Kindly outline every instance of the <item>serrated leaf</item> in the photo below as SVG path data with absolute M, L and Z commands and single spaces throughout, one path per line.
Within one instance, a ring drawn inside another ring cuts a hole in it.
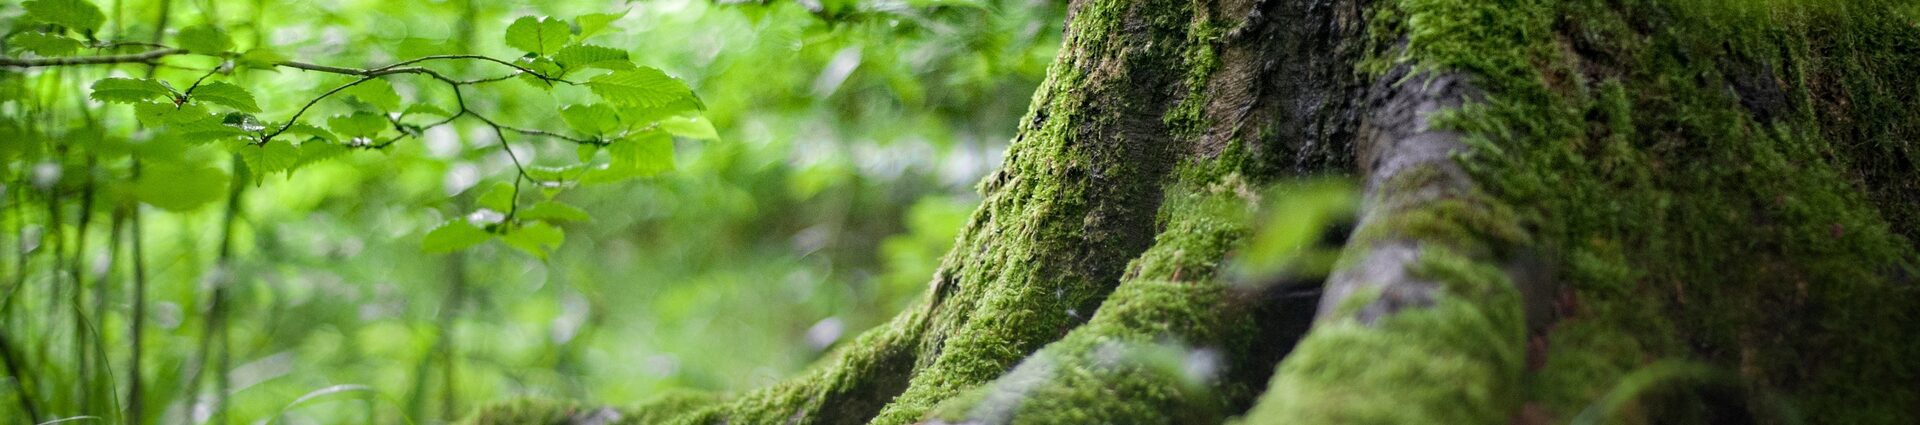
M 586 211 L 574 206 L 554 201 L 543 201 L 520 211 L 519 216 L 524 219 L 550 221 L 570 221 L 581 222 L 590 221 L 591 217 Z
M 580 29 L 578 38 L 582 40 L 597 34 L 608 28 L 612 23 L 628 13 L 628 10 L 624 10 L 616 14 L 603 13 L 587 14 L 577 17 L 576 21 Z
M 327 141 L 339 141 L 338 137 L 325 129 L 309 124 L 301 122 L 302 123 L 295 123 L 289 127 L 285 132 L 287 134 L 301 134 Z
M 216 55 L 230 50 L 233 46 L 230 36 L 220 27 L 204 24 L 182 28 L 175 38 L 178 46 L 193 53 L 208 55 Z
M 603 104 L 592 104 L 588 105 L 571 105 L 561 109 L 561 116 L 563 120 L 569 127 L 582 134 L 595 136 L 607 134 L 619 128 L 620 122 L 617 112 L 613 107 Z
M 236 125 L 226 124 L 224 118 L 209 116 L 200 120 L 170 124 L 162 129 L 162 134 L 173 138 L 184 143 L 201 144 L 212 142 L 227 142 L 247 140 L 251 140 L 250 133 L 240 128 Z
M 596 171 L 590 180 L 597 181 L 615 181 L 627 178 L 652 176 L 674 169 L 673 147 L 672 138 L 667 133 L 659 131 L 648 131 L 613 143 L 606 147 L 610 157 L 610 162 L 607 167 Z
M 252 174 L 252 180 L 256 183 L 262 181 L 265 176 L 274 173 L 290 171 L 300 165 L 300 155 L 299 148 L 289 141 L 276 140 L 262 145 L 240 143 L 233 147 L 234 153 L 240 155 Z
M 477 203 L 480 207 L 500 211 L 509 211 L 513 209 L 515 188 L 513 184 L 504 182 L 497 182 L 489 187 L 487 191 L 478 198 Z
M 8 39 L 9 44 L 20 49 L 42 56 L 67 56 L 84 46 L 81 41 L 60 35 L 31 31 L 17 33 Z
M 629 59 L 627 52 L 622 50 L 600 46 L 575 44 L 567 46 L 555 53 L 552 57 L 563 69 L 568 71 L 586 68 L 599 68 L 613 70 L 631 69 L 636 67 Z
M 439 107 L 429 104 L 417 103 L 409 105 L 403 113 L 406 115 L 431 115 L 443 117 L 451 116 L 452 114 Z
M 492 236 L 483 229 L 467 222 L 465 219 L 455 219 L 443 223 L 426 234 L 422 241 L 422 250 L 431 253 L 444 253 L 458 251 L 487 241 Z
M 388 127 L 388 122 L 382 115 L 366 112 L 356 112 L 352 114 L 335 116 L 328 119 L 328 127 L 333 133 L 347 137 L 368 137 L 376 135 Z
M 401 99 L 397 92 L 387 80 L 377 78 L 357 84 L 342 91 L 342 94 L 348 95 L 382 111 L 392 111 L 399 110 Z
M 536 57 L 534 58 L 520 58 L 516 63 L 540 75 L 555 77 L 563 73 L 563 69 L 549 57 Z M 548 89 L 554 86 L 552 82 L 538 77 L 532 73 L 521 73 L 516 77 L 536 88 Z
M 692 117 L 671 117 L 659 122 L 660 129 L 677 136 L 703 140 L 718 140 L 717 132 L 710 122 L 705 117 L 696 116 Z
M 511 247 L 521 250 L 542 259 L 546 259 L 549 253 L 564 243 L 564 233 L 558 228 L 544 222 L 534 222 L 514 229 L 501 236 L 501 240 Z
M 105 17 L 98 7 L 89 2 L 81 0 L 31 0 L 22 4 L 28 16 L 40 21 L 56 24 L 84 33 L 90 33 L 99 29 L 100 25 L 104 23 Z
M 346 146 L 326 140 L 307 140 L 299 144 L 299 158 L 295 168 L 322 161 L 344 155 L 349 151 Z
M 594 77 L 586 83 L 591 91 L 609 101 L 618 104 L 645 107 L 657 107 L 694 97 L 691 89 L 679 79 L 672 77 L 657 69 L 649 67 L 637 67 L 629 70 L 622 70 Z
M 196 100 L 227 106 L 242 112 L 253 113 L 260 112 L 253 95 L 242 87 L 228 83 L 215 81 L 217 82 L 205 83 L 191 91 L 190 98 Z
M 556 52 L 567 43 L 570 36 L 570 29 L 565 21 L 558 19 L 527 16 L 519 18 L 508 27 L 505 37 L 506 45 L 542 56 Z
M 92 86 L 91 98 L 98 101 L 112 103 L 137 103 L 160 97 L 170 97 L 173 93 L 157 80 L 149 79 L 115 78 L 106 78 L 95 82 Z
M 136 117 L 141 122 L 150 126 L 157 126 L 204 121 L 211 119 L 213 124 L 218 125 L 220 121 L 202 106 L 190 103 L 177 106 L 170 103 L 159 103 L 147 102 L 135 104 Z
M 156 163 L 143 170 L 134 187 L 135 198 L 141 201 L 169 211 L 189 211 L 222 198 L 228 183 L 228 175 L 223 171 L 202 165 Z

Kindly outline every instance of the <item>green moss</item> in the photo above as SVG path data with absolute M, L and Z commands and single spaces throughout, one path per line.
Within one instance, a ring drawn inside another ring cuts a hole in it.
M 1403 310 L 1364 324 L 1352 311 L 1321 322 L 1282 363 L 1262 399 L 1243 421 L 1250 424 L 1312 424 L 1503 423 L 1516 405 L 1525 352 L 1522 343 L 1525 327 L 1518 294 L 1501 270 L 1441 248 L 1423 249 L 1411 274 L 1442 284 L 1431 306 Z M 1363 303 L 1378 295 L 1378 290 L 1351 298 Z
M 1223 417 L 1227 402 L 1247 389 L 1225 387 L 1219 374 L 1230 359 L 1245 352 L 1251 335 L 1248 311 L 1231 307 L 1226 286 L 1214 277 L 1226 252 L 1245 235 L 1251 192 L 1236 174 L 1211 185 L 1173 190 L 1180 194 L 1163 208 L 1163 230 L 1152 247 L 1130 265 L 1130 274 L 1087 325 L 1078 328 L 1027 359 L 999 379 L 946 401 L 933 415 L 944 420 L 986 424 L 1173 423 L 1203 423 Z
M 1779 393 L 1810 416 L 1837 423 L 1887 423 L 1920 414 L 1920 370 L 1905 360 L 1920 355 L 1907 309 L 1920 299 L 1913 285 L 1894 280 L 1915 270 L 1913 237 L 1920 196 L 1912 166 L 1920 156 L 1920 116 L 1911 113 L 1920 84 L 1915 72 L 1920 33 L 1911 4 L 1878 0 L 1819 1 L 1595 0 L 1402 0 L 1381 5 L 1371 29 L 1400 32 L 1407 44 L 1361 65 L 1377 73 L 1382 63 L 1410 63 L 1421 69 L 1465 74 L 1486 92 L 1486 98 L 1439 118 L 1437 125 L 1461 132 L 1474 149 L 1461 159 L 1491 195 L 1516 208 L 1571 290 L 1557 304 L 1564 321 L 1544 337 L 1545 362 L 1526 384 L 1527 399 L 1564 420 L 1632 368 L 1660 358 L 1698 359 L 1735 373 L 1761 393 Z M 1686 419 L 1675 412 L 1647 411 L 1649 416 Z

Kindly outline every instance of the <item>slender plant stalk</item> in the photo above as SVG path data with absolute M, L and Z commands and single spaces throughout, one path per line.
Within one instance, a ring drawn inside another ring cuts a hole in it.
M 227 375 L 230 360 L 227 327 L 227 301 L 229 287 L 238 280 L 234 278 L 232 248 L 233 230 L 238 219 L 246 184 L 241 175 L 246 169 L 240 155 L 231 155 L 231 163 L 234 176 L 230 183 L 215 267 L 216 276 L 198 353 L 188 368 L 190 375 L 186 395 L 193 397 L 198 393 L 200 378 L 206 369 L 205 365 L 211 359 L 213 364 L 214 398 L 213 416 L 209 423 L 226 424 L 226 406 L 229 383 Z
M 139 203 L 127 207 L 130 220 L 129 252 L 133 288 L 129 296 L 132 306 L 130 329 L 132 344 L 128 377 L 128 402 L 125 422 L 134 425 L 146 424 L 145 405 L 145 395 L 143 391 L 144 333 L 146 314 L 146 276 L 144 264 L 142 216 Z M 168 24 L 172 0 L 160 0 L 156 10 L 154 30 L 149 41 L 157 44 L 163 40 Z M 136 181 L 141 177 L 142 161 L 138 154 L 132 156 L 130 166 L 130 179 Z M 147 69 L 146 78 L 153 78 L 159 69 L 157 65 L 150 64 Z

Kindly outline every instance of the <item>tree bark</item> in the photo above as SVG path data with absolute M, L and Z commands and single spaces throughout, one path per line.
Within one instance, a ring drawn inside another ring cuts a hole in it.
M 1672 0 L 1082 0 L 1071 5 L 1066 41 L 1000 169 L 980 185 L 986 198 L 933 278 L 924 302 L 858 338 L 800 378 L 730 398 L 674 396 L 628 409 L 593 409 L 562 402 L 516 402 L 482 410 L 475 423 L 563 422 L 872 424 L 957 423 L 1269 423 L 1551 423 L 1579 418 L 1613 421 L 1891 423 L 1920 415 L 1920 370 L 1904 360 L 1920 354 L 1915 331 L 1916 211 L 1920 211 L 1920 114 L 1920 7 L 1887 0 L 1713 4 Z M 1299 176 L 1346 173 L 1363 184 L 1359 216 L 1330 275 L 1296 271 L 1279 283 L 1251 281 L 1225 269 L 1262 224 L 1245 218 L 1269 200 L 1261 188 Z

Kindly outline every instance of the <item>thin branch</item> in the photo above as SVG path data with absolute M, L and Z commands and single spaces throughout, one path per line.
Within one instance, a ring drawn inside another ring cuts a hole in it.
M 0 57 L 0 67 L 28 68 L 39 67 L 108 64 L 143 63 L 149 64 L 163 57 L 183 53 L 181 49 L 165 48 L 138 53 L 117 55 L 61 57 L 25 58 L 12 58 Z

